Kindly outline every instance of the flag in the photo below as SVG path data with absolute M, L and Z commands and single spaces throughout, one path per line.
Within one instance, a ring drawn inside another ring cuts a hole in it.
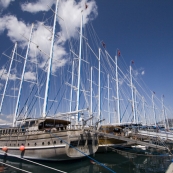
M 121 53 L 120 54 L 120 50 L 119 49 L 117 53 L 118 55 L 119 57 Z
M 106 44 L 102 41 L 102 45 L 105 49 L 106 48 Z
M 85 10 L 86 8 L 87 10 L 88 6 L 85 2 Z

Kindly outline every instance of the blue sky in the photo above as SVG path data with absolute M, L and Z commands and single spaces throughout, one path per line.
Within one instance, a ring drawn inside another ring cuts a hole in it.
M 91 21 L 101 41 L 103 40 L 110 55 L 114 57 L 117 49 L 120 49 L 122 56 L 128 67 L 133 59 L 135 63 L 134 68 L 138 70 L 142 69 L 143 74 L 141 74 L 143 80 L 150 89 L 150 90 L 155 92 L 157 97 L 160 98 L 164 93 L 165 99 L 165 103 L 172 108 L 173 104 L 173 82 L 172 78 L 173 70 L 173 24 L 172 20 L 173 14 L 173 1 L 169 0 L 164 1 L 162 0 L 137 0 L 114 0 L 112 1 L 100 0 L 88 2 L 89 13 L 93 12 L 94 19 Z M 38 6 L 37 11 L 28 12 L 29 7 L 23 5 L 25 4 L 16 0 L 10 2 L 5 0 L 0 3 L 1 10 L 0 15 L 0 27 L 2 24 L 2 20 L 5 16 L 14 15 L 19 21 L 23 21 L 26 25 L 30 26 L 30 24 L 36 20 L 41 21 L 43 20 L 44 13 L 51 13 L 51 11 L 43 11 L 48 9 L 47 4 L 41 3 L 45 7 Z M 5 30 L 0 32 L 0 54 L 6 49 L 13 44 L 7 36 L 8 32 L 7 25 Z M 50 7 L 52 4 L 53 0 L 48 2 Z M 38 1 L 28 1 L 31 2 L 43 2 L 40 0 Z M 72 5 L 68 10 L 72 11 Z M 62 48 L 61 53 L 65 55 Z M 68 14 L 68 18 L 73 17 Z M 16 25 L 14 29 L 18 29 Z M 66 35 L 63 39 L 67 39 Z M 86 1 L 82 0 L 83 4 Z M 91 3 L 95 2 L 94 5 Z
M 173 70 L 173 21 L 172 23 L 173 11 L 172 9 L 173 5 L 173 1 L 169 0 L 164 1 L 160 0 L 155 1 L 153 0 L 138 0 L 140 1 L 133 0 L 129 1 L 125 0 L 120 0 L 110 1 L 101 0 L 97 1 L 98 9 L 98 16 L 93 24 L 96 28 L 96 30 L 101 39 L 104 40 L 111 55 L 115 54 L 115 49 L 119 48 L 127 64 L 130 64 L 130 60 L 134 60 L 135 64 L 138 68 L 142 67 L 145 71 L 145 75 L 143 75 L 143 79 L 149 88 L 154 91 L 159 99 L 163 93 L 165 96 L 165 100 L 172 108 L 173 102 L 173 82 L 172 78 Z

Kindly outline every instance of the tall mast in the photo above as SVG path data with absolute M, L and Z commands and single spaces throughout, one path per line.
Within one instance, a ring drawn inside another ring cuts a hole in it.
M 101 90 L 100 81 L 100 68 L 101 70 L 100 63 L 100 58 L 101 50 L 99 47 L 99 60 L 98 58 L 99 65 L 98 78 L 98 119 L 101 120 L 101 109 L 100 111 L 101 107 L 100 96 L 100 88 Z
M 17 44 L 16 42 L 14 47 L 12 56 L 9 68 L 7 75 L 6 83 L 5 84 L 3 94 L 2 93 L 2 98 L 0 106 L 0 114 L 1 114 L 3 103 L 6 91 L 6 90 L 8 83 L 9 78 L 12 65 L 14 57 L 15 52 L 16 50 Z
M 19 88 L 17 100 L 16 105 L 15 111 L 13 119 L 13 128 L 15 126 L 16 122 L 17 114 L 19 106 L 19 104 L 21 93 L 22 87 L 24 76 L 25 71 L 26 67 L 26 64 L 27 60 L 30 47 L 31 40 L 33 31 L 34 24 L 32 24 L 31 29 L 30 36 L 27 49 L 25 58 L 24 63 L 22 74 Z
M 71 85 L 70 98 L 70 113 L 72 110 L 72 106 L 73 92 L 73 87 L 72 89 L 73 85 L 74 71 L 74 61 L 73 59 L 72 66 L 72 74 Z
M 139 122 L 139 117 L 137 115 L 137 104 L 136 91 L 136 87 L 134 87 L 134 104 L 135 108 L 134 112 L 135 110 L 136 120 L 137 125 Z
M 92 75 L 93 67 L 91 67 L 91 76 L 90 89 L 90 115 L 92 115 L 92 96 L 93 98 L 92 93 L 92 89 L 93 91 L 92 84 Z M 91 120 L 91 126 L 93 124 L 93 120 Z
M 110 90 L 109 85 L 109 74 L 107 75 L 108 83 L 108 114 L 109 120 L 109 124 L 111 124 L 111 120 L 110 111 L 110 93 L 109 88 Z
M 147 126 L 147 121 L 145 109 L 145 102 L 144 97 L 142 97 L 143 107 L 143 112 L 146 124 Z
M 164 120 L 165 128 L 166 129 L 170 128 L 169 127 L 168 121 L 165 113 L 164 98 L 163 100 L 164 96 L 162 96 L 162 108 Z
M 81 56 L 82 42 L 82 34 L 83 20 L 83 14 L 81 14 L 81 19 L 80 34 L 80 40 L 79 53 L 79 57 L 78 72 L 78 79 L 77 90 L 77 94 L 76 107 L 76 111 L 80 110 L 79 109 L 79 102 L 80 88 L 80 80 L 81 66 Z M 80 116 L 78 112 L 78 118 L 77 116 L 76 125 L 78 123 Z
M 48 63 L 47 79 L 46 83 L 45 94 L 43 106 L 43 111 L 42 116 L 45 117 L 46 117 L 46 112 L 48 99 L 49 85 L 50 81 L 50 77 L 52 65 L 53 54 L 54 42 L 55 32 L 56 24 L 57 12 L 58 8 L 58 4 L 59 0 L 57 0 L 56 5 L 55 12 L 54 21 L 52 34 L 51 47 L 50 51 L 50 55 Z
M 154 119 L 154 123 L 156 127 L 156 114 L 155 110 L 154 97 L 154 93 L 152 93 L 152 101 L 153 109 Z
M 118 121 L 119 125 L 121 123 L 120 114 L 120 105 L 119 92 L 119 84 L 118 71 L 118 66 L 117 61 L 118 57 L 116 54 L 115 58 L 116 64 L 116 91 L 117 103 L 117 107 Z
M 134 91 L 133 87 L 134 89 L 133 85 L 132 74 L 132 68 L 130 65 L 130 83 L 131 81 L 130 87 L 131 85 L 132 98 L 131 103 L 132 101 L 132 108 L 134 120 L 133 119 L 134 123 L 136 123 L 136 117 L 135 112 L 134 108 L 135 110 L 134 103 Z

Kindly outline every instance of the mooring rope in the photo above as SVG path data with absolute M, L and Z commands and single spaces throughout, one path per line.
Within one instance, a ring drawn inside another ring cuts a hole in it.
M 116 172 L 111 169 L 103 164 L 104 163 L 101 163 L 98 161 L 89 156 L 75 147 L 72 145 L 68 143 L 61 138 L 57 136 L 50 132 L 50 134 L 54 136 L 56 138 L 57 138 L 65 143 L 76 150 L 84 155 L 98 164 L 111 172 L 116 173 Z
M 10 154 L 5 152 L 3 152 L 4 154 L 6 154 L 7 156 L 9 155 L 9 156 L 12 156 L 39 165 L 39 166 L 42 166 L 52 170 L 51 169 L 62 173 L 68 173 L 21 157 Z M 2 153 L 2 152 L 1 152 Z
M 3 162 L 0 162 L 2 164 L 7 165 L 5 166 L 11 167 L 18 170 L 23 171 L 21 172 L 32 173 L 23 169 L 18 168 Z

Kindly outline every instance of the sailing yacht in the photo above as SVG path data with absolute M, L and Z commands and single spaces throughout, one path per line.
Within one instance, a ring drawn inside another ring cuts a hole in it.
M 22 81 L 23 83 L 27 59 L 31 41 L 32 39 L 33 26 L 32 24 L 26 55 L 24 60 L 24 64 L 22 74 L 18 91 L 19 93 L 17 97 L 16 106 L 12 126 L 4 127 L 0 127 L 0 146 L 2 150 L 0 154 L 2 156 L 6 155 L 10 157 L 21 157 L 34 160 L 41 160 L 58 161 L 75 159 L 94 154 L 98 148 L 98 139 L 97 135 L 94 131 L 87 127 L 85 127 L 87 121 L 83 120 L 84 124 L 82 125 L 77 123 L 73 124 L 66 118 L 62 118 L 62 117 L 74 115 L 78 115 L 84 110 L 79 110 L 79 90 L 78 88 L 77 101 L 77 106 L 76 111 L 72 112 L 64 113 L 57 116 L 52 117 L 48 117 L 46 108 L 47 108 L 49 89 L 50 78 L 52 62 L 53 54 L 54 41 L 56 21 L 58 6 L 58 0 L 57 0 L 54 18 L 54 22 L 51 41 L 50 58 L 49 56 L 47 71 L 47 76 L 45 88 L 45 93 L 43 107 L 42 118 L 18 118 L 19 105 L 20 101 L 20 95 L 22 87 Z M 7 85 L 10 71 L 10 69 L 7 78 L 6 83 L 2 97 L 1 104 L 1 108 Z M 16 47 L 16 43 L 13 51 L 13 55 L 11 61 L 13 60 Z M 82 40 L 82 22 L 81 25 L 81 30 L 80 37 Z M 78 80 L 78 87 L 80 83 L 80 74 Z M 80 57 L 81 49 L 79 55 Z

